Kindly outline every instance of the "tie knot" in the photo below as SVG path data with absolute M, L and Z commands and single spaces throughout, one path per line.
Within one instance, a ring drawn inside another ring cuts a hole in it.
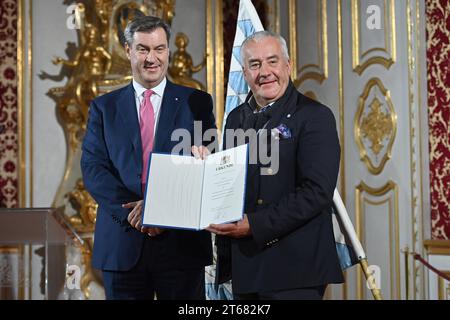
M 155 92 L 151 89 L 147 89 L 144 93 L 144 98 L 147 99 L 151 97 L 154 93 Z

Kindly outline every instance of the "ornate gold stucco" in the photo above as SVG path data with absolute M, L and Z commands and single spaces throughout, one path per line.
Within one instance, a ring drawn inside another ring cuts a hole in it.
M 397 116 L 392 103 L 389 92 L 378 78 L 373 78 L 367 84 L 359 100 L 359 106 L 355 116 L 354 127 L 354 131 L 355 139 L 359 149 L 361 159 L 367 166 L 369 171 L 375 175 L 381 173 L 386 163 L 391 157 L 392 146 L 395 139 L 397 126 Z

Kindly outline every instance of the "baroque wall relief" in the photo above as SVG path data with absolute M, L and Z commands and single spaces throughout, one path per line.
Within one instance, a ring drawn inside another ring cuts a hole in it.
M 352 19 L 352 23 L 353 67 L 354 71 L 360 75 L 371 65 L 378 64 L 383 66 L 388 70 L 396 62 L 397 58 L 396 37 L 396 29 L 395 0 L 386 0 L 377 2 L 378 5 L 382 5 L 383 9 L 383 14 L 382 25 L 379 30 L 375 29 L 370 30 L 371 34 L 370 41 L 364 36 L 362 27 L 367 24 L 362 18 L 365 13 L 368 3 L 357 0 L 351 0 Z
M 395 139 L 397 127 L 397 116 L 392 103 L 389 92 L 378 78 L 373 78 L 367 84 L 362 95 L 360 96 L 358 109 L 355 116 L 354 127 L 354 133 L 361 159 L 366 165 L 368 169 L 372 174 L 377 175 L 382 172 L 386 163 L 391 157 L 392 147 Z

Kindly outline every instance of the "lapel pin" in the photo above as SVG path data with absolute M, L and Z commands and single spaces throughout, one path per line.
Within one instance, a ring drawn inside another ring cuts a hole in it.
M 291 118 L 291 114 L 288 114 L 287 117 L 288 119 Z

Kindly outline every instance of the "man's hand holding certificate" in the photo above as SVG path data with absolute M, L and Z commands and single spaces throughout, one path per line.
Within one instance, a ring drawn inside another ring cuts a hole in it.
M 221 224 L 241 220 L 243 216 L 248 147 L 245 145 L 209 155 L 205 160 L 192 157 L 166 154 L 152 154 L 150 163 L 144 207 L 143 226 L 153 226 L 199 230 L 207 228 L 210 224 Z

